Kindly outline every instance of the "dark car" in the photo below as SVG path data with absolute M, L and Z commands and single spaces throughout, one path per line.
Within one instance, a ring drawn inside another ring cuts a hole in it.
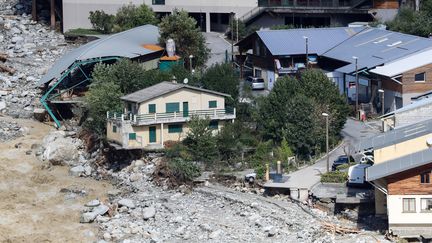
M 341 156 L 339 156 L 333 163 L 332 167 L 332 171 L 336 171 L 337 167 L 344 164 L 349 164 L 350 162 L 350 161 L 354 161 L 352 157 L 351 156 L 349 161 L 348 157 L 349 156 L 343 155 Z

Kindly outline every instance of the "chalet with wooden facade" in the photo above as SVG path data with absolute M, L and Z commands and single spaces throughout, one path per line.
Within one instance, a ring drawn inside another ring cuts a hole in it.
M 184 84 L 180 84 L 173 82 L 161 82 L 161 83 L 122 97 L 121 99 L 124 103 L 124 111 L 119 113 L 107 112 L 107 138 L 116 147 L 120 149 L 156 149 L 163 148 L 166 141 L 181 141 L 186 137 L 188 130 L 187 122 L 193 117 L 206 118 L 210 119 L 210 128 L 216 131 L 222 128 L 224 123 L 233 121 L 236 117 L 235 110 L 225 107 L 225 99 L 231 98 L 229 95 Z
M 432 170 L 432 120 L 427 120 L 387 132 L 362 142 L 361 149 L 373 148 L 374 152 L 374 165 L 366 169 L 366 178 L 375 188 L 375 209 L 377 214 L 388 218 L 388 223 L 389 229 L 392 233 L 401 237 L 417 237 L 432 238 L 432 187 L 430 175 Z
M 386 113 L 411 103 L 411 98 L 422 93 L 432 90 L 432 39 L 409 35 L 378 28 L 366 27 L 339 27 L 333 28 L 274 30 L 262 30 L 250 35 L 236 44 L 239 48 L 243 68 L 251 68 L 255 77 L 261 77 L 265 80 L 268 89 L 272 89 L 275 81 L 280 77 L 286 75 L 297 75 L 306 68 L 321 68 L 338 87 L 341 93 L 346 95 L 349 101 L 354 102 L 357 96 L 360 102 L 375 112 L 381 112 L 382 102 Z M 359 87 L 356 87 L 356 73 L 359 77 Z M 379 94 L 378 90 L 384 90 L 384 98 Z

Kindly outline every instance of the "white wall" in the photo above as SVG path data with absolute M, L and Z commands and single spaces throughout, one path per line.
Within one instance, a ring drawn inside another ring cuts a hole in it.
M 130 3 L 135 4 L 146 4 L 152 7 L 155 12 L 171 12 L 175 9 L 183 9 L 189 12 L 206 13 L 208 18 L 210 13 L 229 13 L 234 12 L 238 18 L 250 11 L 258 5 L 257 0 L 175 0 L 166 0 L 164 5 L 152 5 L 152 0 L 127 0 L 129 1 L 120 0 L 63 0 L 63 27 L 64 31 L 76 28 L 91 28 L 90 22 L 88 19 L 90 11 L 103 10 L 107 13 L 115 13 L 122 5 Z M 210 18 L 206 21 L 210 22 Z
M 389 224 L 432 224 L 432 217 L 431 213 L 421 213 L 420 210 L 421 209 L 420 204 L 421 198 L 432 198 L 432 195 L 387 195 L 388 221 Z M 402 198 L 416 198 L 416 213 L 403 213 L 403 205 Z
M 340 94 L 344 94 L 345 90 L 344 92 L 345 87 L 344 82 L 344 74 L 340 72 L 334 71 L 335 72 L 330 72 L 326 73 L 326 76 L 335 83 L 335 84 L 339 89 Z

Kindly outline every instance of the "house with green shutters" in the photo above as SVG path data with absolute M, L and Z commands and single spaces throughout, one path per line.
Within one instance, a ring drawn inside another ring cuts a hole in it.
M 107 112 L 107 139 L 115 146 L 120 149 L 152 149 L 163 148 L 166 141 L 180 141 L 185 138 L 189 129 L 187 123 L 192 117 L 208 118 L 211 120 L 210 127 L 216 131 L 220 130 L 226 122 L 233 122 L 236 117 L 235 109 L 225 108 L 225 99 L 230 98 L 230 96 L 226 94 L 174 82 L 162 82 L 155 85 L 121 97 L 124 104 L 124 110 L 118 113 L 114 112 Z

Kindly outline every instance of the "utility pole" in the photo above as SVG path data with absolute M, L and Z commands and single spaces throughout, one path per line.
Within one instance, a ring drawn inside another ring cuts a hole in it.
M 356 78 L 355 76 L 356 81 L 355 85 L 356 89 L 356 106 L 355 104 L 356 117 L 359 118 L 358 115 L 359 117 L 358 111 L 359 113 L 359 84 L 358 67 L 358 57 L 354 56 L 353 55 L 353 59 L 355 59 L 355 68 Z
M 189 58 L 189 63 L 190 71 L 192 74 L 193 70 L 192 60 L 194 56 L 192 55 L 190 55 Z
M 303 37 L 305 40 L 305 44 L 306 58 L 306 69 L 308 69 L 308 62 L 309 64 L 308 57 L 308 38 L 307 36 L 303 36 Z
M 234 35 L 233 37 L 234 31 L 234 14 L 235 13 L 231 12 L 231 22 L 230 20 L 231 24 L 230 28 L 231 30 L 231 59 L 232 57 L 231 62 L 234 62 Z
M 322 113 L 322 116 L 324 116 L 326 120 L 326 164 L 327 172 L 329 172 L 329 114 L 327 113 Z
M 236 42 L 240 41 L 239 40 L 239 20 L 237 17 L 236 22 Z

